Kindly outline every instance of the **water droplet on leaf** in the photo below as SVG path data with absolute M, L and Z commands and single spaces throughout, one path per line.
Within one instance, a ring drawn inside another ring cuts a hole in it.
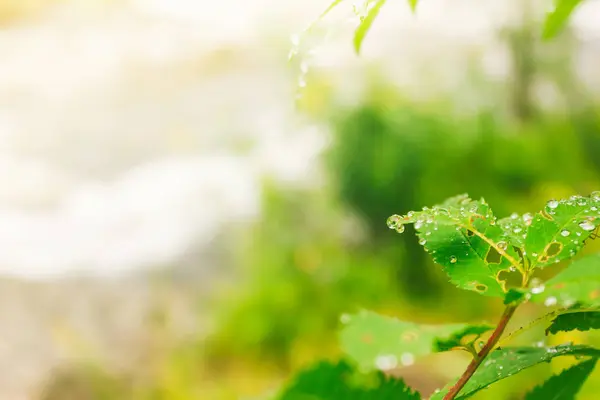
M 409 366 L 413 364 L 414 364 L 415 358 L 414 360 L 414 356 L 412 353 L 406 352 L 401 355 L 400 361 L 403 366 Z
M 545 306 L 549 307 L 557 304 L 557 298 L 553 296 L 549 296 L 549 297 L 545 299 L 544 304 Z
M 590 221 L 583 221 L 585 222 L 581 222 L 579 225 L 583 230 L 588 231 L 592 231 L 597 227 Z
M 557 200 L 551 200 L 547 202 L 547 207 L 551 209 L 556 209 L 558 207 L 559 203 Z
M 560 236 L 566 237 L 570 235 L 570 231 L 569 231 L 565 229 L 563 230 L 562 230 L 560 234 L 562 235 Z
M 375 358 L 375 365 L 377 369 L 382 370 L 388 370 L 396 368 L 398 364 L 398 361 L 396 356 L 392 354 L 387 354 L 389 355 L 381 355 Z
M 457 262 L 457 258 L 455 256 L 451 256 L 450 259 L 450 263 L 454 264 L 455 263 Z

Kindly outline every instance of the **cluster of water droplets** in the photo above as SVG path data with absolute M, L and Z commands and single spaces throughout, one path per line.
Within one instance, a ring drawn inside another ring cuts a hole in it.
M 385 371 L 391 370 L 397 368 L 399 365 L 404 366 L 409 366 L 414 364 L 415 358 L 413 354 L 409 352 L 405 352 L 400 355 L 400 360 L 396 355 L 392 354 L 384 354 L 380 355 L 375 358 L 374 363 L 375 367 L 380 370 Z

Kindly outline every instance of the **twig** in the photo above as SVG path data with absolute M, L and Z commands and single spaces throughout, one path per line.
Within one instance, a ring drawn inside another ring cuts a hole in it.
M 484 346 L 474 359 L 471 362 L 456 384 L 451 387 L 448 393 L 444 396 L 443 400 L 453 400 L 459 393 L 494 347 L 501 337 L 508 323 L 512 317 L 518 305 L 508 305 L 505 310 L 496 328 Z

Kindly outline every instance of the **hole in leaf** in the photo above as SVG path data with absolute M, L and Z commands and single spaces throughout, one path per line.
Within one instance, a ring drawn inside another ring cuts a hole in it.
M 474 234 L 474 232 L 470 230 L 467 230 L 467 237 L 472 237 Z
M 490 264 L 499 264 L 502 260 L 502 256 L 495 248 L 491 247 L 490 247 L 488 252 L 486 256 L 486 262 Z
M 551 242 L 546 248 L 544 252 L 548 257 L 553 257 L 559 254 L 563 248 L 563 244 L 558 242 Z
M 418 334 L 415 332 L 414 332 L 408 331 L 410 332 L 405 332 L 402 336 L 402 340 L 408 342 L 416 340 L 418 338 Z
M 496 276 L 496 279 L 506 290 L 507 286 L 509 288 L 519 287 L 522 280 L 522 276 L 520 272 L 516 270 L 513 271 L 509 269 L 505 269 L 498 272 Z
M 486 291 L 487 291 L 488 287 L 486 285 L 482 284 L 476 284 L 475 286 L 475 290 L 482 293 Z

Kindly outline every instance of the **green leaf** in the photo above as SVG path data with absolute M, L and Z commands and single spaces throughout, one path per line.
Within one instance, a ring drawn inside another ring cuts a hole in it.
M 469 326 L 465 324 L 431 325 L 423 325 L 402 321 L 392 317 L 383 316 L 373 312 L 364 310 L 359 313 L 345 318 L 345 325 L 340 333 L 341 346 L 344 352 L 357 362 L 362 369 L 389 369 L 394 368 L 398 365 L 408 365 L 413 363 L 416 357 L 423 356 L 439 350 L 438 344 L 445 344 L 456 335 L 460 336 Z
M 546 330 L 546 334 L 555 334 L 561 331 L 567 332 L 575 330 L 584 331 L 592 329 L 600 329 L 600 311 L 583 311 L 579 312 L 574 312 L 562 314 L 557 316 Z
M 598 225 L 600 217 L 600 192 L 594 192 L 589 197 L 573 196 L 565 201 L 550 200 L 543 211 L 536 214 L 528 228 L 525 243 L 525 251 L 531 262 L 531 268 L 541 267 L 567 259 L 572 257 L 583 248 L 585 240 L 589 238 Z
M 543 384 L 535 388 L 526 395 L 525 400 L 575 400 L 575 397 L 594 368 L 597 360 L 594 358 L 576 365 L 568 369 L 565 369 L 562 373 L 553 376 Z
M 434 349 L 438 352 L 448 351 L 457 348 L 470 346 L 483 334 L 495 328 L 493 325 L 482 324 L 478 325 L 473 325 L 467 326 L 461 330 L 454 332 L 448 339 L 438 338 L 434 340 Z
M 377 17 L 386 0 L 374 0 L 374 2 L 368 2 L 368 7 L 370 7 L 367 12 L 367 15 L 361 21 L 358 27 L 355 32 L 354 39 L 354 47 L 357 54 L 359 54 L 363 40 Z M 372 6 L 369 4 L 373 4 Z
M 460 392 L 456 399 L 465 399 L 496 382 L 518 373 L 526 369 L 541 363 L 551 361 L 553 358 L 561 356 L 583 356 L 600 357 L 600 350 L 583 345 L 560 345 L 553 347 L 524 347 L 504 348 L 495 350 L 489 355 Z M 429 400 L 441 400 L 452 385 L 448 385 L 447 387 L 433 395 Z
M 548 306 L 557 305 L 565 307 L 569 307 L 577 303 L 583 305 L 590 307 L 595 307 L 600 306 L 600 254 L 593 254 L 577 260 L 565 269 L 542 285 L 530 289 L 531 301 L 543 303 Z
M 503 297 L 506 291 L 505 282 L 501 274 L 520 267 L 519 257 L 506 233 L 497 223 L 491 209 L 483 199 L 477 201 L 470 199 L 466 194 L 450 198 L 439 205 L 416 212 L 410 212 L 405 216 L 393 215 L 388 220 L 388 226 L 400 232 L 404 231 L 404 224 L 413 223 L 419 237 L 419 241 L 438 264 L 442 265 L 451 282 L 460 288 L 474 291 L 491 296 Z
M 322 362 L 300 373 L 294 380 L 276 399 L 281 400 L 332 400 L 336 399 L 353 400 L 367 400 L 371 399 L 392 400 L 420 400 L 420 395 L 412 390 L 401 380 L 386 376 L 380 372 L 367 375 L 357 373 L 348 363 L 342 361 L 337 364 Z
M 321 20 L 322 19 L 337 6 L 345 0 L 334 0 L 321 14 L 318 18 L 317 21 Z
M 542 37 L 545 39 L 550 39 L 557 35 L 563 28 L 566 24 L 569 18 L 575 9 L 581 2 L 581 0 L 556 0 L 554 9 L 548 13 L 544 22 Z
M 419 0 L 408 0 L 409 5 L 413 13 L 416 12 L 416 8 Z

